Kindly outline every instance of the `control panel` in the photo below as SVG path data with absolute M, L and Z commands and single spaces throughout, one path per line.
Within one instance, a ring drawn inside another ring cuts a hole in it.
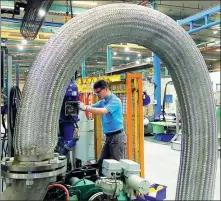
M 79 112 L 78 106 L 78 102 L 76 101 L 66 101 L 65 104 L 65 116 L 78 116 Z

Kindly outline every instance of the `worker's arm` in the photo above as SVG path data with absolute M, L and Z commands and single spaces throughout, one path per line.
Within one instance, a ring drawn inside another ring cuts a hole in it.
M 94 108 L 90 106 L 86 106 L 86 111 L 90 112 L 94 114 L 99 114 L 103 115 L 108 113 L 108 110 L 105 108 Z
M 94 114 L 99 114 L 103 115 L 108 113 L 108 110 L 105 108 L 93 107 L 89 105 L 85 105 L 84 103 L 80 102 L 79 102 L 78 106 L 79 110 L 86 111 L 90 112 Z

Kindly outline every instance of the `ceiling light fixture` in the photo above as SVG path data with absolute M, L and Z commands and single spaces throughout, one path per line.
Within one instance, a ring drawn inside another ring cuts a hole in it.
M 77 4 L 81 5 L 79 4 L 83 5 L 96 6 L 99 4 L 97 2 L 83 1 L 72 1 L 73 4 Z
M 125 49 L 125 52 L 129 52 L 130 50 L 127 46 Z
M 18 49 L 21 50 L 23 50 L 23 46 L 22 45 L 18 45 Z
M 169 9 L 168 13 L 171 17 L 174 13 L 173 9 Z
M 28 44 L 27 43 L 27 40 L 23 40 L 20 42 L 24 45 Z
M 220 41 L 216 41 L 215 44 L 216 46 L 220 46 Z
M 114 52 L 113 55 L 116 56 L 117 54 L 117 52 Z
M 129 56 L 128 58 L 127 56 L 126 60 L 130 60 Z
M 214 33 L 212 34 L 217 34 L 219 32 L 216 30 L 212 32 Z
M 140 64 L 140 61 L 138 60 L 137 59 L 136 64 Z
M 41 9 L 40 9 L 38 14 L 39 14 L 40 17 L 44 17 L 46 14 L 45 10 Z
M 136 56 L 141 57 L 141 54 L 140 53 Z

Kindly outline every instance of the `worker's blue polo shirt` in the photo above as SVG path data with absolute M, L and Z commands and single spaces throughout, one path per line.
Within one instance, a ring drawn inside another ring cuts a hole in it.
M 108 97 L 99 101 L 95 104 L 92 105 L 92 107 L 97 108 L 105 108 L 110 112 L 106 113 L 108 114 L 102 115 L 102 122 L 103 132 L 108 135 L 108 133 L 120 130 L 124 128 L 123 123 L 123 116 L 122 105 L 121 101 L 115 94 L 111 93 L 112 94 Z

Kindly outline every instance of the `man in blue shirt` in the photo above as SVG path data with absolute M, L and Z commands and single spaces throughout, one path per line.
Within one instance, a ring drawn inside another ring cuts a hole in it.
M 125 155 L 126 140 L 126 136 L 124 131 L 123 118 L 123 113 L 121 100 L 114 94 L 109 90 L 107 83 L 103 80 L 99 80 L 93 85 L 94 93 L 99 97 L 100 101 L 92 105 L 85 105 L 84 103 L 80 102 L 78 106 L 80 110 L 102 115 L 102 123 L 103 133 L 105 134 L 106 138 L 98 163 L 99 165 L 103 165 L 102 164 L 103 159 L 113 159 L 117 160 L 124 159 Z

